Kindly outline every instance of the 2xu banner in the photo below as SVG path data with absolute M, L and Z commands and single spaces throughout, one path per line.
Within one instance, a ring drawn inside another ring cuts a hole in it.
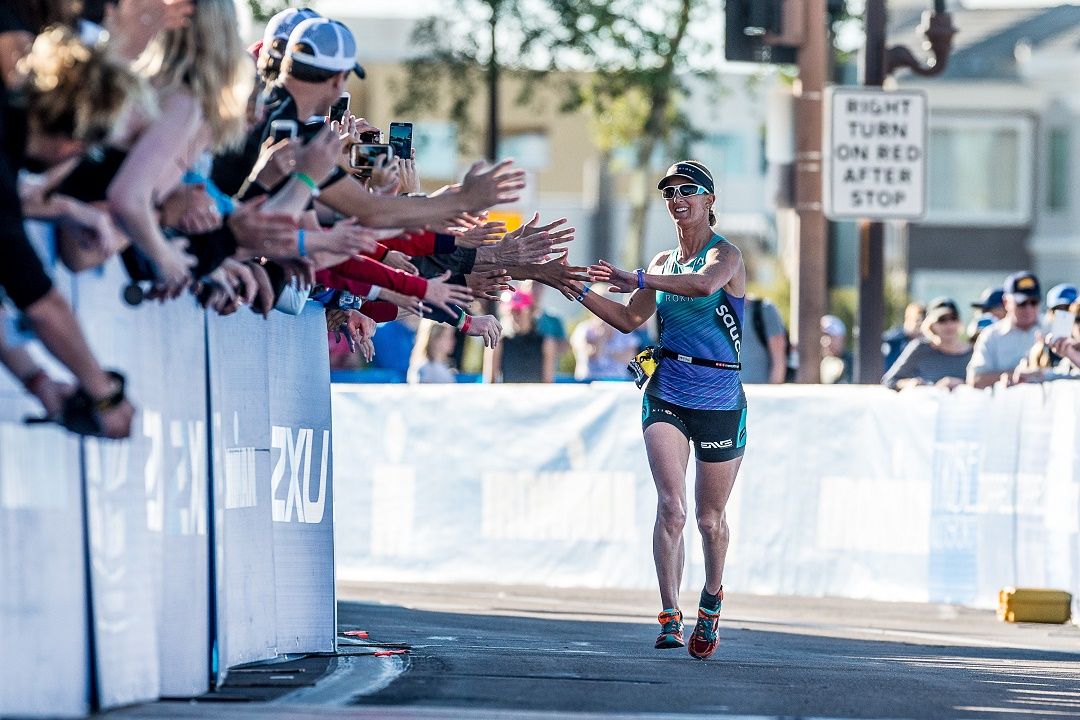
M 1062 381 L 1044 386 L 1022 386 L 1003 391 L 917 389 L 899 394 L 882 388 L 850 386 L 749 386 L 748 449 L 727 512 L 733 536 L 724 581 L 731 591 L 995 606 L 999 587 L 1011 585 L 1061 588 L 1080 598 L 1080 383 Z M 341 443 L 362 434 L 365 440 L 336 474 L 337 501 L 351 510 L 337 518 L 339 577 L 368 581 L 467 582 L 655 589 L 651 544 L 656 498 L 640 433 L 640 392 L 628 383 L 584 386 L 335 386 L 334 429 Z M 689 491 L 686 590 L 702 586 L 705 570 Z
M 208 691 L 215 642 L 219 679 L 233 665 L 285 653 L 333 650 L 335 633 L 332 537 L 332 496 L 327 357 L 324 320 L 314 309 L 299 318 L 277 314 L 267 321 L 246 311 L 230 318 L 211 318 L 189 301 L 125 307 L 118 298 L 125 279 L 118 266 L 110 265 L 103 274 L 80 275 L 72 297 L 89 341 L 102 363 L 126 373 L 131 398 L 139 409 L 129 441 L 76 440 L 60 430 L 20 425 L 35 406 L 11 383 L 0 385 L 0 632 L 0 716 L 78 716 L 90 709 L 90 684 L 102 708 L 167 697 L 193 697 Z
M 336 610 L 334 579 L 332 457 L 330 432 L 329 371 L 323 311 L 310 304 L 300 319 L 274 312 L 267 321 L 249 313 L 227 318 L 209 317 L 209 347 L 214 445 L 215 489 L 216 562 L 219 680 L 229 667 L 286 653 L 331 651 L 335 648 Z

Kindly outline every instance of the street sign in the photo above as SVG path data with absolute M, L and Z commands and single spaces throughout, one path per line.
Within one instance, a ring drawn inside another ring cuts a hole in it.
M 828 120 L 826 124 L 825 161 L 825 215 L 831 219 L 918 219 L 926 214 L 927 97 L 922 90 L 885 91 L 871 88 L 849 87 L 833 87 L 826 92 Z

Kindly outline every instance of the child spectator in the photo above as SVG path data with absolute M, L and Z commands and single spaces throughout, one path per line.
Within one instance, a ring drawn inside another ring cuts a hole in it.
M 430 320 L 423 320 L 418 329 L 409 369 L 408 378 L 409 383 L 456 383 L 457 370 L 451 365 L 451 358 L 455 347 L 456 335 L 455 330 L 452 326 L 436 323 Z

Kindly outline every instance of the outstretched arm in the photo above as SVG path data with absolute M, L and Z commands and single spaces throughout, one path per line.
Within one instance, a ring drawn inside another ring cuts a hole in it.
M 654 289 L 636 289 L 636 278 L 634 288 L 630 296 L 629 302 L 625 305 L 602 296 L 598 293 L 588 292 L 582 297 L 582 304 L 600 319 L 624 333 L 632 332 L 646 322 L 656 312 L 656 298 Z M 650 273 L 660 271 L 669 253 L 665 251 L 657 255 L 649 265 Z M 579 283 L 572 286 L 580 293 L 583 288 Z M 617 287 L 613 285 L 613 291 L 628 291 Z
M 741 254 L 737 247 L 728 243 L 722 243 L 707 251 L 704 265 L 696 272 L 677 275 L 666 275 L 656 272 L 655 260 L 643 276 L 645 289 L 662 291 L 687 297 L 707 297 L 730 285 L 732 293 L 737 296 L 745 295 L 745 275 L 743 269 Z M 598 264 L 590 267 L 590 274 L 594 281 L 611 283 L 615 292 L 629 292 L 639 286 L 636 273 L 620 269 L 602 259 Z

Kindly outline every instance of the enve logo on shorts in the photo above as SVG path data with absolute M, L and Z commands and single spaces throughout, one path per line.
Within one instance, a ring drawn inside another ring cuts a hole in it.
M 701 449 L 727 449 L 733 447 L 733 441 L 730 439 L 716 442 L 703 441 L 699 444 Z

